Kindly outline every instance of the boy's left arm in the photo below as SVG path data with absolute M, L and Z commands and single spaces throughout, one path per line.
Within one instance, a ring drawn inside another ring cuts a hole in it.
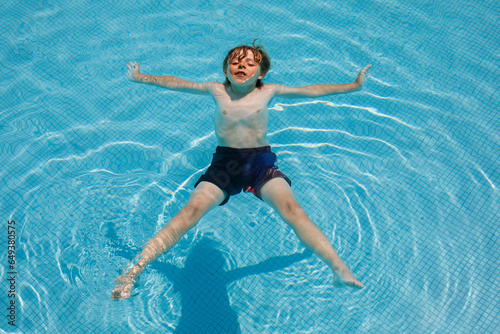
M 368 75 L 368 70 L 373 65 L 367 65 L 359 72 L 356 79 L 353 83 L 345 84 L 324 84 L 312 85 L 300 87 L 289 87 L 278 85 L 279 86 L 275 95 L 284 98 L 294 98 L 317 97 L 334 94 L 347 93 L 359 90 L 365 82 Z

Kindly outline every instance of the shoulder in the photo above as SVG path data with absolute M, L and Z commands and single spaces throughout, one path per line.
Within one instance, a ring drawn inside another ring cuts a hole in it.
M 224 90 L 224 86 L 222 83 L 214 81 L 207 81 L 202 84 L 206 90 L 213 94 L 214 93 L 218 91 Z
M 271 92 L 272 92 L 273 95 L 280 95 L 288 93 L 290 89 L 290 87 L 278 84 L 270 83 L 271 84 L 266 84 L 262 87 L 264 87 Z
M 200 84 L 201 85 L 207 89 L 209 90 L 212 89 L 219 88 L 224 85 L 220 83 L 215 81 L 208 81 Z

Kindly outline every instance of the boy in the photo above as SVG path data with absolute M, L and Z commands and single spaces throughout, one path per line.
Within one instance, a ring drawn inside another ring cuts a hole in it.
M 152 239 L 147 242 L 138 262 L 125 274 L 125 270 L 116 280 L 116 286 L 111 295 L 112 299 L 119 300 L 130 297 L 133 284 L 148 264 L 175 245 L 186 232 L 197 224 L 203 215 L 216 206 L 225 204 L 231 196 L 243 191 L 253 193 L 277 211 L 286 223 L 291 226 L 303 244 L 317 255 L 332 269 L 336 286 L 350 286 L 363 289 L 363 284 L 357 280 L 335 251 L 326 237 L 309 218 L 294 198 L 289 178 L 275 166 L 276 156 L 271 150 L 267 139 L 268 107 L 273 97 L 293 98 L 316 97 L 359 90 L 365 81 L 371 65 L 364 67 L 359 73 L 354 83 L 338 85 L 316 85 L 300 87 L 288 87 L 276 84 L 263 84 L 262 80 L 270 68 L 270 59 L 262 47 L 249 46 L 243 45 L 230 50 L 223 61 L 223 71 L 227 81 L 223 84 L 216 82 L 195 83 L 169 76 L 152 76 L 141 74 L 137 62 L 129 62 L 127 76 L 133 81 L 155 85 L 182 92 L 212 96 L 216 104 L 214 119 L 216 135 L 218 144 L 211 165 L 196 183 L 187 203 Z

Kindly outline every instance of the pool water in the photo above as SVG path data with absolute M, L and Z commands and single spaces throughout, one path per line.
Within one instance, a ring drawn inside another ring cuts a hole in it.
M 2 300 L 15 301 L 15 324 L 10 326 L 5 307 L 0 324 L 1 333 L 493 333 L 499 329 L 499 292 L 500 148 L 499 93 L 499 7 L 490 1 L 368 2 L 312 2 L 133 1 L 120 5 L 106 0 L 98 2 L 8 1 L 1 3 L 0 152 L 0 213 L 4 224 L 0 257 Z M 216 145 L 212 116 L 214 103 L 209 97 L 183 94 L 131 82 L 125 76 L 127 61 L 138 61 L 144 74 L 171 75 L 194 81 L 224 81 L 221 64 L 228 49 L 258 38 L 272 58 L 272 68 L 264 81 L 294 86 L 351 82 L 364 65 L 373 64 L 369 79 L 361 92 L 313 99 L 273 101 L 270 108 L 269 139 L 281 170 L 290 177 L 296 198 L 366 288 L 359 290 L 333 288 L 331 272 L 317 257 L 306 252 L 291 229 L 267 205 L 248 193 L 231 197 L 229 203 L 208 213 L 176 246 L 147 269 L 130 299 L 119 302 L 110 300 L 113 281 L 144 244 L 186 203 L 195 182 L 209 164 Z M 15 269 L 8 267 L 8 221 L 16 221 Z M 15 298 L 8 297 L 12 269 L 15 273 Z

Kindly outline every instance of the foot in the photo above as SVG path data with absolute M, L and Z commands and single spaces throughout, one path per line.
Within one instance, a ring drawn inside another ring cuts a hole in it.
M 339 269 L 334 270 L 334 274 L 333 285 L 337 287 L 352 287 L 360 289 L 365 287 L 364 286 L 361 282 L 356 279 L 350 270 L 346 267 L 345 268 Z

